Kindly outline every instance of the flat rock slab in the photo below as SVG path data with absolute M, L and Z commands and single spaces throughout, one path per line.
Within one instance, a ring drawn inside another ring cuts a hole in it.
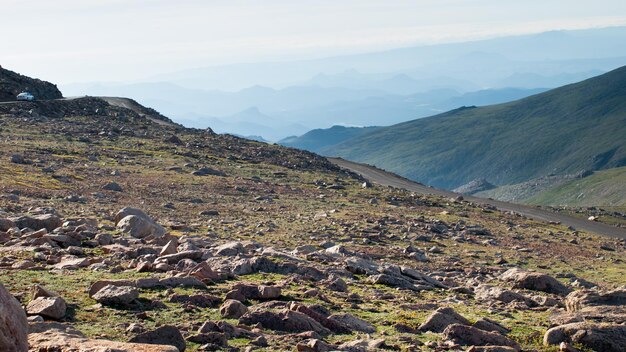
M 123 352 L 180 352 L 179 349 L 173 346 L 152 344 L 136 343 L 130 343 L 98 339 L 88 339 L 80 332 L 66 325 L 58 323 L 36 323 L 30 325 L 30 333 L 28 336 L 28 342 L 32 351 L 44 351 L 67 352 L 79 351 L 100 352 L 108 351 Z

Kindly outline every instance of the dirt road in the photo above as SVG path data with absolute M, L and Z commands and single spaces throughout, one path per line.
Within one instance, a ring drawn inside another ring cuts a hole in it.
M 496 200 L 467 196 L 463 196 L 465 200 L 493 206 L 502 211 L 511 211 L 528 217 L 537 220 L 549 222 L 559 222 L 566 226 L 570 226 L 578 230 L 592 232 L 601 235 L 626 239 L 626 229 L 616 227 L 596 222 L 557 213 L 531 206 L 510 203 Z M 449 191 L 432 188 L 371 166 L 336 158 L 328 158 L 329 161 L 341 167 L 361 175 L 372 182 L 385 186 L 391 186 L 422 194 L 428 194 L 454 198 L 460 195 Z

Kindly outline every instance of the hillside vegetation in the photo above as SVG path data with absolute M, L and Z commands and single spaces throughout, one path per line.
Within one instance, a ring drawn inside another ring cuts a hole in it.
M 603 75 L 578 83 L 569 85 L 513 102 L 477 108 L 462 108 L 438 115 L 382 128 L 362 136 L 353 138 L 322 152 L 351 160 L 369 163 L 436 187 L 451 189 L 478 178 L 484 178 L 497 185 L 512 184 L 551 174 L 572 174 L 584 170 L 599 170 L 626 165 L 626 66 Z
M 585 178 L 572 180 L 560 185 L 539 193 L 525 200 L 524 203 L 543 205 L 566 206 L 585 206 L 589 205 L 610 206 L 626 206 L 626 167 L 621 167 L 597 172 L 590 176 Z

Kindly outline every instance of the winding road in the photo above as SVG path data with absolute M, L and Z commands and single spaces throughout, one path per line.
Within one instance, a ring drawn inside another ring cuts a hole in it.
M 531 206 L 511 203 L 495 200 L 462 195 L 465 200 L 481 204 L 493 206 L 502 211 L 511 211 L 528 217 L 537 220 L 549 222 L 558 222 L 566 226 L 570 226 L 575 229 L 594 233 L 615 238 L 626 239 L 626 229 L 616 227 L 601 223 L 557 213 Z M 446 197 L 457 198 L 460 194 L 449 191 L 433 188 L 407 179 L 372 166 L 349 161 L 339 158 L 326 158 L 332 163 L 342 168 L 349 170 L 358 174 L 372 182 L 385 186 L 390 186 L 422 194 L 436 195 Z

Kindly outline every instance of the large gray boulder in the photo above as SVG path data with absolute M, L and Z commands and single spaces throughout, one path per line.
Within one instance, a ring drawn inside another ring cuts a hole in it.
M 26 315 L 20 304 L 4 287 L 0 282 L 0 351 L 7 351 L 24 352 L 28 351 L 28 324 Z
M 125 232 L 129 232 L 133 237 L 140 238 L 152 235 L 156 237 L 160 237 L 166 234 L 168 232 L 165 228 L 158 224 L 150 217 L 140 209 L 129 207 L 125 207 L 116 214 L 114 220 L 118 228 Z M 133 216 L 130 219 L 129 216 Z
M 128 215 L 121 219 L 117 224 L 118 229 L 124 232 L 129 233 L 132 237 L 137 238 L 142 238 L 150 236 L 159 237 L 163 236 L 167 233 L 166 229 L 161 226 L 148 217 L 147 216 L 143 217 L 138 215 Z

